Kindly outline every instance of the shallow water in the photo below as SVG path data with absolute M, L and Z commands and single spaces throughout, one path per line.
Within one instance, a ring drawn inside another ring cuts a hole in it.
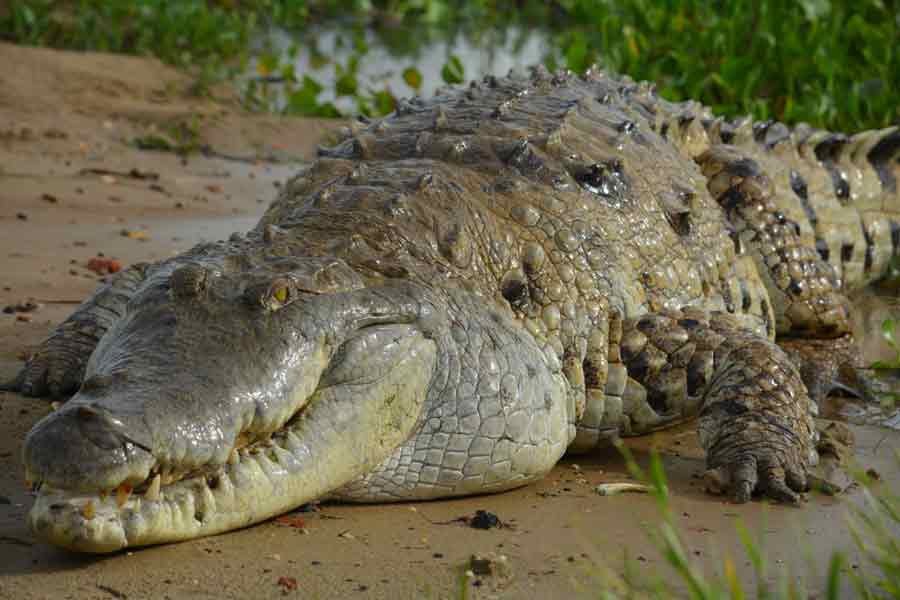
M 877 360 L 889 360 L 894 357 L 890 346 L 881 334 L 881 327 L 884 320 L 890 318 L 896 319 L 900 318 L 900 298 L 896 291 L 877 287 L 864 290 L 853 296 L 851 303 L 852 307 L 851 317 L 853 329 L 857 332 L 864 364 L 869 364 Z
M 351 96 L 336 96 L 335 87 L 340 71 L 357 60 L 356 77 L 360 92 L 388 90 L 398 99 L 418 94 L 428 98 L 445 83 L 440 72 L 452 54 L 463 64 L 463 79 L 468 80 L 490 75 L 505 75 L 512 69 L 519 70 L 541 63 L 554 52 L 547 30 L 511 26 L 504 30 L 490 30 L 478 32 L 393 31 L 393 36 L 368 30 L 359 33 L 364 48 L 347 27 L 328 26 L 302 32 L 291 32 L 275 28 L 257 42 L 260 47 L 268 47 L 285 63 L 293 64 L 297 80 L 301 82 L 304 76 L 311 77 L 324 87 L 318 97 L 319 103 L 332 102 L 343 113 L 352 114 L 357 111 L 357 104 Z M 421 73 L 422 83 L 418 91 L 403 80 L 403 70 L 413 66 Z M 247 79 L 256 76 L 256 62 L 252 62 Z M 282 98 L 276 101 L 276 106 L 284 107 Z M 292 58 L 292 48 L 297 50 Z
M 876 361 L 896 362 L 897 354 L 882 334 L 882 323 L 887 319 L 900 320 L 900 298 L 895 290 L 877 287 L 861 291 L 853 297 L 851 315 L 853 330 L 856 336 L 861 355 L 860 366 L 867 366 Z M 900 394 L 900 369 L 892 371 L 869 371 L 876 389 L 880 394 L 881 404 L 868 403 L 842 398 L 832 399 L 824 409 L 825 415 L 844 419 L 857 424 L 879 425 L 900 431 L 900 406 L 892 394 Z

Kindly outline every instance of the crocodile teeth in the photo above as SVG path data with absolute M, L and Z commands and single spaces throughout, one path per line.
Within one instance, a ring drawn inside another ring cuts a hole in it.
M 116 504 L 120 509 L 126 503 L 130 496 L 132 491 L 132 486 L 128 484 L 124 483 L 116 488 Z
M 159 499 L 161 482 L 161 478 L 160 474 L 156 474 L 152 480 L 144 496 L 146 500 L 151 501 L 156 501 Z
M 89 520 L 93 519 L 96 514 L 95 506 L 94 505 L 93 500 L 89 500 L 82 508 L 82 515 L 85 519 Z
M 229 465 L 234 465 L 238 463 L 239 459 L 239 455 L 237 450 L 236 449 L 232 449 L 230 453 L 227 461 Z

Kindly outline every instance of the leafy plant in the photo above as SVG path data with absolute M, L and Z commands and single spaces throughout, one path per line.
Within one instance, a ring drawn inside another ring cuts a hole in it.
M 893 318 L 888 318 L 882 321 L 881 328 L 881 336 L 886 342 L 893 352 L 894 356 L 887 360 L 878 360 L 873 362 L 870 366 L 877 374 L 880 371 L 885 374 L 888 372 L 897 372 L 900 368 L 900 342 L 897 338 L 897 321 Z M 892 391 L 883 391 L 878 393 L 883 409 L 891 409 L 900 403 L 900 392 Z
M 187 155 L 199 150 L 202 144 L 200 129 L 200 116 L 192 115 L 189 121 L 179 121 L 172 123 L 165 127 L 163 132 L 152 132 L 133 138 L 130 142 L 137 148 L 143 150 L 166 152 L 172 152 L 182 155 Z
M 414 67 L 408 67 L 403 72 L 403 79 L 412 89 L 417 91 L 421 89 L 423 79 L 419 70 Z
M 168 2 L 161 0 L 110 1 L 98 0 L 58 3 L 51 0 L 10 1 L 6 16 L 0 20 L 0 38 L 19 42 L 85 50 L 95 50 L 136 54 L 151 54 L 178 66 L 191 67 L 201 64 L 215 65 L 224 68 L 221 59 L 239 55 L 248 44 L 252 33 L 256 31 L 256 13 L 242 14 L 237 10 L 199 0 Z
M 883 321 L 881 327 L 881 335 L 890 347 L 894 353 L 893 357 L 886 361 L 876 361 L 872 363 L 871 368 L 886 370 L 900 369 L 900 341 L 897 340 L 897 321 L 891 317 Z
M 441 76 L 445 83 L 450 84 L 458 84 L 464 82 L 464 68 L 460 59 L 455 55 L 451 55 L 441 71 Z

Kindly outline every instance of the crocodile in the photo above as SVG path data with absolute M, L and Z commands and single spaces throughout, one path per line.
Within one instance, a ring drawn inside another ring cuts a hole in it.
M 211 535 L 255 524 L 314 500 L 396 502 L 498 492 L 538 481 L 561 457 L 693 419 L 706 456 L 708 489 L 742 502 L 757 496 L 797 504 L 816 459 L 816 402 L 836 387 L 861 387 L 849 324 L 847 293 L 882 277 L 900 245 L 900 200 L 897 189 L 900 129 L 894 127 L 850 136 L 769 121 L 718 117 L 698 102 L 670 102 L 658 96 L 653 85 L 591 69 L 579 75 L 536 68 L 530 74 L 495 77 L 399 102 L 394 113 L 378 120 L 360 119 L 286 183 L 254 229 L 159 262 L 133 264 L 107 281 L 43 342 L 7 388 L 32 396 L 73 396 L 29 431 L 22 448 L 27 482 L 37 494 L 27 521 L 37 537 L 67 549 L 97 553 Z

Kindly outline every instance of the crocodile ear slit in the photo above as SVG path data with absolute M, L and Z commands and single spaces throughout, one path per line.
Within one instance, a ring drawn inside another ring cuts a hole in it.
M 171 275 L 169 281 L 169 285 L 172 292 L 176 297 L 187 298 L 200 296 L 206 290 L 209 285 L 210 273 L 208 269 L 201 265 L 192 263 L 186 264 L 176 269 Z

